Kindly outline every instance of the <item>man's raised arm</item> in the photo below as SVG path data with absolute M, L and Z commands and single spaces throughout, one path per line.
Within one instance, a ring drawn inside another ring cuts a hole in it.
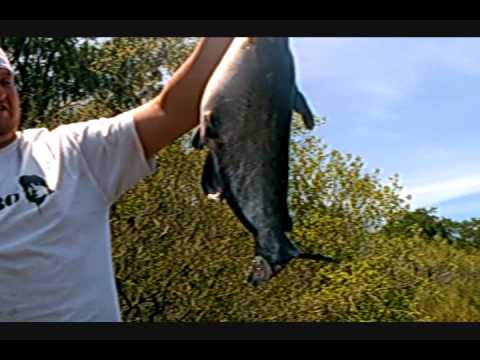
M 174 74 L 162 91 L 156 98 L 134 110 L 134 122 L 145 152 L 147 159 L 151 158 L 160 150 L 196 126 L 199 121 L 199 112 L 201 97 L 205 87 L 210 77 L 234 38 L 218 38 L 202 38 L 190 56 Z

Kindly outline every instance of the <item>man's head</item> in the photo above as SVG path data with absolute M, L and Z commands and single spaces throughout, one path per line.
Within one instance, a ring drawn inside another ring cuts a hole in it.
M 12 67 L 5 52 L 0 47 L 0 148 L 5 146 L 15 139 L 15 133 L 19 126 L 20 122 L 20 102 L 14 81 L 14 75 Z

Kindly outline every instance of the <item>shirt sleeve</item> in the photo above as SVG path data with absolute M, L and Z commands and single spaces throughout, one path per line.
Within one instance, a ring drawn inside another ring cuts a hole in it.
M 153 174 L 156 169 L 155 161 L 146 158 L 143 148 L 134 123 L 133 113 L 129 111 L 111 118 L 104 118 L 60 126 L 58 130 L 61 136 L 67 137 L 68 143 L 73 144 L 82 157 L 93 180 L 104 195 L 107 202 L 111 204 L 143 178 Z

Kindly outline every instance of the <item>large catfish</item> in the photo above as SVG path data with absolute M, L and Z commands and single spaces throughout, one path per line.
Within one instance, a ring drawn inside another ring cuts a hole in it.
M 202 177 L 202 188 L 209 197 L 219 200 L 225 199 L 238 218 L 256 239 L 256 254 L 248 280 L 252 285 L 259 285 L 275 275 L 294 257 L 329 260 L 323 256 L 303 254 L 284 234 L 292 229 L 292 221 L 289 214 L 287 201 L 289 170 L 289 147 L 292 111 L 300 113 L 307 128 L 314 129 L 314 119 L 305 99 L 296 85 L 293 58 L 289 48 L 289 38 L 245 38 L 235 38 L 208 83 L 202 99 L 200 125 L 193 139 L 193 146 L 200 150 L 204 145 L 209 149 Z

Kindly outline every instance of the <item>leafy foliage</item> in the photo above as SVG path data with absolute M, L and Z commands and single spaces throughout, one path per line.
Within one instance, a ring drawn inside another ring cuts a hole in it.
M 253 288 L 245 283 L 246 272 L 253 253 L 253 240 L 225 204 L 207 201 L 199 183 L 206 153 L 190 150 L 190 133 L 157 155 L 158 171 L 127 192 L 112 208 L 111 215 L 113 258 L 123 318 L 127 321 L 478 321 L 480 317 L 479 273 L 476 266 L 480 261 L 480 224 L 478 219 L 462 222 L 438 218 L 433 210 L 419 209 L 412 212 L 399 195 L 401 188 L 399 175 L 393 175 L 385 185 L 380 178 L 380 169 L 368 173 L 361 157 L 332 150 L 320 139 L 304 131 L 296 114 L 292 141 L 289 202 L 295 228 L 289 235 L 301 248 L 337 257 L 339 264 L 294 260 L 282 273 L 260 288 Z M 38 126 L 52 127 L 62 123 L 110 116 L 138 105 L 156 95 L 169 75 L 181 64 L 191 49 L 196 39 L 172 38 L 55 39 L 19 38 L 0 38 L 0 44 L 12 57 L 18 76 L 25 127 Z

